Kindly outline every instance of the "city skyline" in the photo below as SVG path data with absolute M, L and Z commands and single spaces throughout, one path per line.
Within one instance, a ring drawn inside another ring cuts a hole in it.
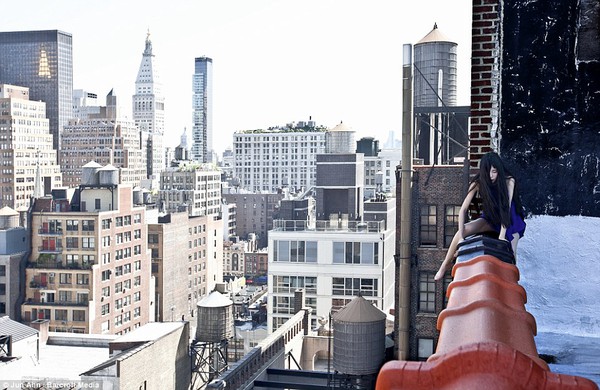
M 185 127 L 190 135 L 192 128 L 192 94 L 193 58 L 207 56 L 214 60 L 214 148 L 218 154 L 231 144 L 234 131 L 261 128 L 309 119 L 330 128 L 342 121 L 357 131 L 357 137 L 374 136 L 384 143 L 390 131 L 395 131 L 398 138 L 401 129 L 402 69 L 402 44 L 418 42 L 437 24 L 441 32 L 458 44 L 458 105 L 469 105 L 471 25 L 471 3 L 465 0 L 454 2 L 431 0 L 407 6 L 400 2 L 384 0 L 366 5 L 357 1 L 298 1 L 282 2 L 267 0 L 249 2 L 231 1 L 217 3 L 176 1 L 166 9 L 157 1 L 121 3 L 113 0 L 95 4 L 66 1 L 54 4 L 33 0 L 24 4 L 8 3 L 0 18 L 3 31 L 16 31 L 58 29 L 73 35 L 73 88 L 87 90 L 104 97 L 112 88 L 124 103 L 125 113 L 132 110 L 127 103 L 135 92 L 135 81 L 146 35 L 149 31 L 157 64 L 161 72 L 165 98 L 165 145 L 176 146 Z M 19 19 L 14 15 L 22 15 L 26 5 L 28 18 Z

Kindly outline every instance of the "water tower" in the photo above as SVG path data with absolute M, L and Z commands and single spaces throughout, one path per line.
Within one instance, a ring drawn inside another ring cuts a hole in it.
M 386 315 L 362 296 L 358 296 L 339 311 L 333 315 L 333 367 L 336 372 L 335 379 L 340 382 L 336 385 L 342 388 L 363 389 L 374 388 L 376 377 L 384 361 L 385 355 L 385 327 Z
M 234 324 L 233 317 L 233 302 L 226 296 L 215 290 L 197 304 L 198 309 L 196 334 L 191 346 L 192 372 L 191 390 L 203 388 L 206 384 L 219 377 L 228 367 L 227 358 L 227 348 L 228 340 L 232 337 Z

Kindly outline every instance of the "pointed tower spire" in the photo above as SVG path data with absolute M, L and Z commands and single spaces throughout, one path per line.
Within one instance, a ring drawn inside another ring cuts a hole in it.
M 150 38 L 150 32 L 148 28 L 147 33 L 147 35 L 145 43 L 145 49 L 143 55 L 146 56 L 152 56 L 152 44 Z

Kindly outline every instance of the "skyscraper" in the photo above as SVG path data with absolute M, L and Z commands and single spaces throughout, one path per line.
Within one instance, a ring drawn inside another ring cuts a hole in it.
M 154 182 L 153 187 L 157 186 L 160 175 L 165 166 L 164 142 L 163 141 L 165 124 L 164 123 L 164 114 L 165 102 L 159 75 L 152 51 L 152 43 L 150 40 L 150 33 L 148 32 L 145 43 L 145 48 L 137 76 L 135 86 L 135 94 L 132 99 L 133 107 L 132 111 L 134 120 L 141 132 L 142 146 L 146 153 L 147 161 L 147 177 Z
M 72 48 L 72 38 L 71 34 L 56 30 L 39 31 L 0 32 L 0 82 L 29 88 L 31 100 L 45 102 L 50 131 L 53 136 L 53 146 L 55 150 L 60 150 L 60 135 L 63 127 L 72 116 L 73 73 Z
M 193 130 L 192 135 L 193 139 L 192 152 L 192 158 L 200 162 L 212 162 L 212 59 L 207 57 L 199 57 L 195 59 L 195 69 L 193 77 Z

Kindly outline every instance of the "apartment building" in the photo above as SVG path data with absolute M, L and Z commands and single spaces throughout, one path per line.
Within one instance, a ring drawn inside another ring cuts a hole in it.
M 221 172 L 215 169 L 209 164 L 187 163 L 179 166 L 167 169 L 161 172 L 160 180 L 159 201 L 161 210 L 168 212 L 175 212 L 183 210 L 187 210 L 190 216 L 220 215 L 221 209 Z
M 147 249 L 147 226 L 145 222 L 145 207 L 133 204 L 133 192 L 131 186 L 118 184 L 118 172 L 114 170 L 103 170 L 93 165 L 85 168 L 82 183 L 71 197 L 68 190 L 54 190 L 52 196 L 36 199 L 31 212 L 32 245 L 30 261 L 26 269 L 25 287 L 26 299 L 21 308 L 23 321 L 49 320 L 49 331 L 102 334 L 124 334 L 154 319 L 154 283 L 151 277 L 150 255 Z
M 213 290 L 216 284 L 222 282 L 223 272 L 223 243 L 221 234 L 223 221 L 214 215 L 197 217 L 190 216 L 185 212 L 160 215 L 157 223 L 149 224 L 148 229 L 148 244 L 152 259 L 152 274 L 155 279 L 155 309 L 157 321 L 188 321 L 196 316 L 197 302 Z
M 279 188 L 288 187 L 298 191 L 312 187 L 316 181 L 316 155 L 325 151 L 325 141 L 326 127 L 318 126 L 313 121 L 295 123 L 281 127 L 276 127 L 265 130 L 250 130 L 234 132 L 233 150 L 234 158 L 233 176 L 237 179 L 240 187 L 253 192 L 276 192 Z

